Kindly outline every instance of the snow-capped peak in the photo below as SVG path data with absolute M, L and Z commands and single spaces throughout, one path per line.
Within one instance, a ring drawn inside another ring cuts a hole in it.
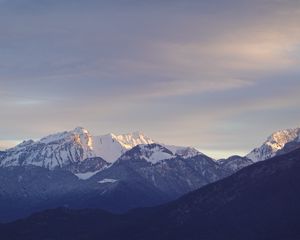
M 168 149 L 174 154 L 181 156 L 181 157 L 186 159 L 189 158 L 194 157 L 198 155 L 204 155 L 204 154 L 200 152 L 196 149 L 191 147 L 186 147 L 180 146 L 168 145 L 162 144 L 162 146 L 166 147 Z
M 127 151 L 138 145 L 143 144 L 150 144 L 155 142 L 150 138 L 139 132 L 133 132 L 135 133 L 121 134 L 117 135 L 112 133 L 100 136 L 97 136 L 93 137 L 94 146 L 93 147 L 94 151 L 96 155 L 101 157 L 107 161 L 112 162 L 116 161 L 119 157 Z
M 92 157 L 96 157 L 93 151 L 93 142 L 92 137 L 86 129 L 82 128 L 75 128 L 74 130 L 53 134 L 36 141 L 26 141 L 6 151 L 5 158 L 1 161 L 0 165 L 3 166 L 29 165 L 33 165 L 43 167 L 50 169 L 61 168 L 68 166 L 73 163 L 79 162 Z
M 57 144 L 67 142 L 73 142 L 81 146 L 86 153 L 88 153 L 83 157 L 93 157 L 95 156 L 92 151 L 93 149 L 93 140 L 91 135 L 89 131 L 82 127 L 76 127 L 74 130 L 68 131 L 63 132 L 50 135 L 39 140 L 38 143 L 49 144 Z
M 120 161 L 124 160 L 141 159 L 145 160 L 154 164 L 162 160 L 171 159 L 177 157 L 170 150 L 161 145 L 154 143 L 152 144 L 142 145 L 138 145 L 125 153 L 125 154 L 121 156 Z
M 272 147 L 273 149 L 278 150 L 282 149 L 286 143 L 293 141 L 299 141 L 300 133 L 300 128 L 296 128 L 294 129 L 289 129 L 278 131 L 272 134 L 268 139 L 266 143 Z
M 151 144 L 155 142 L 151 139 L 151 138 L 144 135 L 143 133 L 139 132 L 132 132 L 134 133 L 129 133 L 125 134 L 115 135 L 115 139 L 121 143 L 125 148 L 130 149 L 135 146 L 142 144 Z
M 247 155 L 245 156 L 248 158 L 254 161 L 258 161 L 265 160 L 274 156 L 281 150 L 286 146 L 286 144 L 294 142 L 300 142 L 300 128 L 294 128 L 292 129 L 281 130 L 276 132 L 275 132 L 270 136 L 267 139 L 259 148 L 256 148 Z

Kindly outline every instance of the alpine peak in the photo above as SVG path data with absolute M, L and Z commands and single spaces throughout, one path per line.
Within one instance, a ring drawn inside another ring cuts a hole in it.
M 267 139 L 260 147 L 256 148 L 247 155 L 245 156 L 248 158 L 252 160 L 253 161 L 261 161 L 273 157 L 277 155 L 287 147 L 288 145 L 300 143 L 300 128 L 291 128 L 293 129 L 288 129 L 277 131 L 271 134 Z

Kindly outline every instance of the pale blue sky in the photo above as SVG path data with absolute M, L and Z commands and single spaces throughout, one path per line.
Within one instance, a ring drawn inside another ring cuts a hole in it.
M 108 1 L 84 0 L 0 0 L 0 11 L 0 148 L 11 146 L 17 141 L 30 138 L 36 139 L 51 133 L 83 126 L 96 135 L 110 132 L 123 133 L 139 130 L 159 141 L 171 144 L 190 145 L 215 158 L 235 154 L 245 154 L 258 145 L 272 132 L 278 129 L 300 126 L 300 67 L 300 2 L 296 0 L 229 0 L 219 1 L 209 0 L 163 1 L 112 0 Z

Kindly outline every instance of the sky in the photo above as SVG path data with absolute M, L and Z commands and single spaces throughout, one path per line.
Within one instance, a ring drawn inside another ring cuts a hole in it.
M 95 135 L 141 131 L 157 141 L 171 144 L 192 146 L 215 158 L 226 157 L 233 154 L 245 154 L 263 142 L 275 130 L 300 127 L 300 0 L 184 0 L 150 0 L 0 0 L 0 149 L 8 148 L 25 139 L 37 139 L 49 134 L 83 126 Z

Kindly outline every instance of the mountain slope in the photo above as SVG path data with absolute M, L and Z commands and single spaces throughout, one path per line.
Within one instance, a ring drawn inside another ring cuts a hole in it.
M 63 209 L 51 210 L 34 215 L 27 219 L 0 226 L 0 233 L 10 239 L 72 239 L 97 239 L 102 238 L 107 240 L 118 239 L 144 239 L 181 239 L 192 240 L 196 239 L 217 240 L 225 239 L 244 240 L 279 240 L 283 239 L 295 240 L 300 238 L 300 188 L 299 184 L 300 178 L 300 148 L 288 154 L 276 157 L 272 159 L 257 163 L 245 168 L 229 177 L 215 183 L 208 185 L 173 202 L 158 207 L 146 209 L 139 209 L 123 215 L 113 215 L 102 211 L 86 210 L 79 211 Z
M 300 146 L 300 128 L 296 128 L 292 129 L 288 129 L 275 132 L 270 136 L 268 138 L 260 147 L 256 148 L 247 155 L 245 156 L 255 162 L 265 160 L 269 158 L 273 157 L 277 155 L 286 153 Z

